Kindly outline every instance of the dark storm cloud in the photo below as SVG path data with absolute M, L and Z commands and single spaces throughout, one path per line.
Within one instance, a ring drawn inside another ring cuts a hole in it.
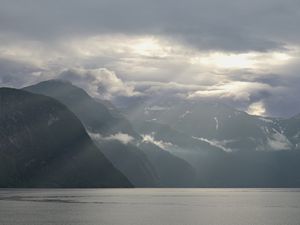
M 281 1 L 277 0 L 255 0 L 251 1 L 241 0 L 224 1 L 220 0 L 201 1 L 197 0 L 177 1 L 165 0 L 161 1 L 155 0 L 151 1 L 139 0 L 103 0 L 99 1 L 93 0 L 59 0 L 50 1 L 42 0 L 31 0 L 23 1 L 11 0 L 7 1 L 1 0 L 0 17 L 0 31 L 39 39 L 55 39 L 75 35 L 90 35 L 102 33 L 153 34 L 166 35 L 202 49 L 218 49 L 238 51 L 267 51 L 271 49 L 283 49 L 287 43 L 299 42 L 298 36 L 300 32 L 298 28 L 300 2 L 292 0 Z

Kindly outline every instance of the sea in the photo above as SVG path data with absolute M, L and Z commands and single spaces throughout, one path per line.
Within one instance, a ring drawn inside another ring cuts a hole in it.
M 0 225 L 300 225 L 300 189 L 140 189 L 135 189 L 0 189 Z

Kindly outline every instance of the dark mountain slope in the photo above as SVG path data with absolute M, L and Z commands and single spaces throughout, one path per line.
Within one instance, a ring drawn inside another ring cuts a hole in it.
M 105 104 L 99 100 L 96 100 L 91 97 L 82 89 L 66 81 L 58 80 L 50 80 L 39 83 L 35 85 L 24 88 L 26 90 L 34 93 L 41 94 L 52 97 L 58 100 L 62 103 L 66 105 L 82 122 L 86 126 L 89 131 L 102 134 L 103 135 L 107 135 L 119 132 L 126 133 L 132 136 L 137 136 L 137 134 L 132 128 L 129 122 L 125 118 L 118 114 L 112 114 Z
M 73 113 L 69 111 L 66 107 L 54 99 L 44 96 L 34 94 L 24 91 L 7 88 L 0 88 L 0 187 L 130 187 L 132 186 L 125 176 L 116 169 L 93 143 L 80 122 Z
M 90 133 L 92 138 L 95 136 L 104 137 L 95 139 L 94 140 L 109 160 L 120 170 L 126 175 L 135 186 L 143 187 L 148 186 L 156 186 L 158 182 L 156 179 L 156 175 L 155 170 L 144 153 L 139 149 L 133 145 L 124 144 L 115 140 L 113 141 L 108 141 L 105 139 L 117 134 L 121 133 L 139 140 L 139 135 L 134 131 L 130 124 L 113 105 L 106 101 L 99 99 L 95 99 L 89 96 L 84 90 L 65 81 L 57 80 L 48 80 L 26 88 L 24 89 L 36 93 L 52 97 L 58 100 L 64 104 L 74 112 L 76 116 L 80 119 Z
M 108 159 L 110 159 L 113 164 L 128 177 L 129 180 L 133 183 L 135 187 L 155 187 L 159 186 L 159 178 L 156 171 L 154 167 L 142 150 L 131 144 L 126 145 L 116 140 L 110 140 L 108 141 L 102 141 L 100 142 L 96 141 L 97 144 Z
M 190 164 L 183 160 L 166 151 L 151 143 L 141 143 L 140 146 L 143 150 L 155 168 L 159 177 L 161 187 L 195 187 L 198 182 L 197 181 L 196 173 L 194 169 Z

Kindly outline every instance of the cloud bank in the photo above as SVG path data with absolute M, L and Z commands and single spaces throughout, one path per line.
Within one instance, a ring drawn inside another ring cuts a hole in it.
M 300 2 L 296 0 L 255 0 L 251 1 L 241 0 L 209 0 L 176 2 L 167 0 L 160 1 L 128 0 L 89 0 L 85 1 L 73 0 L 58 1 L 30 0 L 25 2 L 14 0 L 0 0 L 0 86 L 20 87 L 51 78 L 66 79 L 84 88 L 93 96 L 112 100 L 142 96 L 175 96 L 188 99 L 207 99 L 213 101 L 220 101 L 253 114 L 289 117 L 300 112 L 299 96 L 300 92 L 300 79 L 299 75 L 300 65 L 300 31 L 297 24 L 300 19 Z

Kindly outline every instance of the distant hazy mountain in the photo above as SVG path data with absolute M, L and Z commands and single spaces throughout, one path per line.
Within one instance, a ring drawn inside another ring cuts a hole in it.
M 91 136 L 101 148 L 103 152 L 115 166 L 125 174 L 135 186 L 143 187 L 156 186 L 167 186 L 171 187 L 184 186 L 191 186 L 195 181 L 195 177 L 190 172 L 194 170 L 186 161 L 166 152 L 158 146 L 152 143 L 144 144 L 141 136 L 135 132 L 131 125 L 128 121 L 110 102 L 99 99 L 94 99 L 87 94 L 84 90 L 77 87 L 68 82 L 57 80 L 50 80 L 25 88 L 25 90 L 50 96 L 60 101 L 70 108 L 75 113 L 85 126 Z M 176 181 L 172 178 L 173 174 L 178 174 Z M 158 161 L 153 159 L 166 159 L 166 162 Z M 186 174 L 182 178 L 180 174 Z M 166 164 L 163 166 L 160 164 Z
M 287 137 L 288 137 L 293 146 L 296 150 L 300 150 L 300 114 L 298 115 L 297 115 L 288 119 L 283 119 L 279 120 L 279 123 L 282 130 L 282 133 Z
M 203 187 L 300 187 L 300 153 L 299 149 L 300 137 L 300 115 L 289 119 L 266 118 L 251 115 L 234 109 L 225 105 L 208 102 L 175 100 L 167 96 L 161 98 L 153 99 L 143 102 L 139 101 L 137 105 L 123 109 L 137 131 L 142 135 L 152 138 L 154 142 L 165 144 L 165 150 L 188 161 L 197 171 L 198 181 L 197 185 Z
M 182 133 L 191 138 L 207 143 L 212 146 L 228 152 L 233 151 L 271 151 L 293 149 L 295 146 L 291 140 L 290 134 L 284 132 L 281 120 L 277 119 L 253 116 L 241 111 L 236 110 L 223 104 L 214 104 L 210 102 L 196 101 L 192 101 L 161 99 L 160 100 L 147 102 L 134 108 L 127 109 L 127 115 L 133 123 L 135 127 L 142 127 L 141 123 L 147 122 L 148 132 L 152 132 L 149 129 L 149 123 L 159 124 L 168 126 L 172 129 Z
M 80 122 L 75 115 L 62 104 L 51 98 L 19 90 L 6 88 L 0 88 L 0 187 L 131 187 L 132 185 L 125 176 L 114 167 L 93 143 Z
M 140 144 L 141 149 L 143 149 L 145 153 L 150 160 L 154 166 L 156 170 L 159 177 L 159 182 L 160 180 L 159 186 L 164 187 L 196 187 L 198 183 L 197 175 L 195 170 L 189 163 L 162 149 L 158 146 L 148 142 Z
M 114 165 L 123 172 L 134 185 L 136 187 L 156 187 L 160 185 L 160 180 L 154 167 L 142 150 L 131 144 L 123 144 L 119 141 L 115 140 L 107 140 L 105 141 L 96 141 L 97 145 L 101 148 L 102 152 L 112 161 Z

